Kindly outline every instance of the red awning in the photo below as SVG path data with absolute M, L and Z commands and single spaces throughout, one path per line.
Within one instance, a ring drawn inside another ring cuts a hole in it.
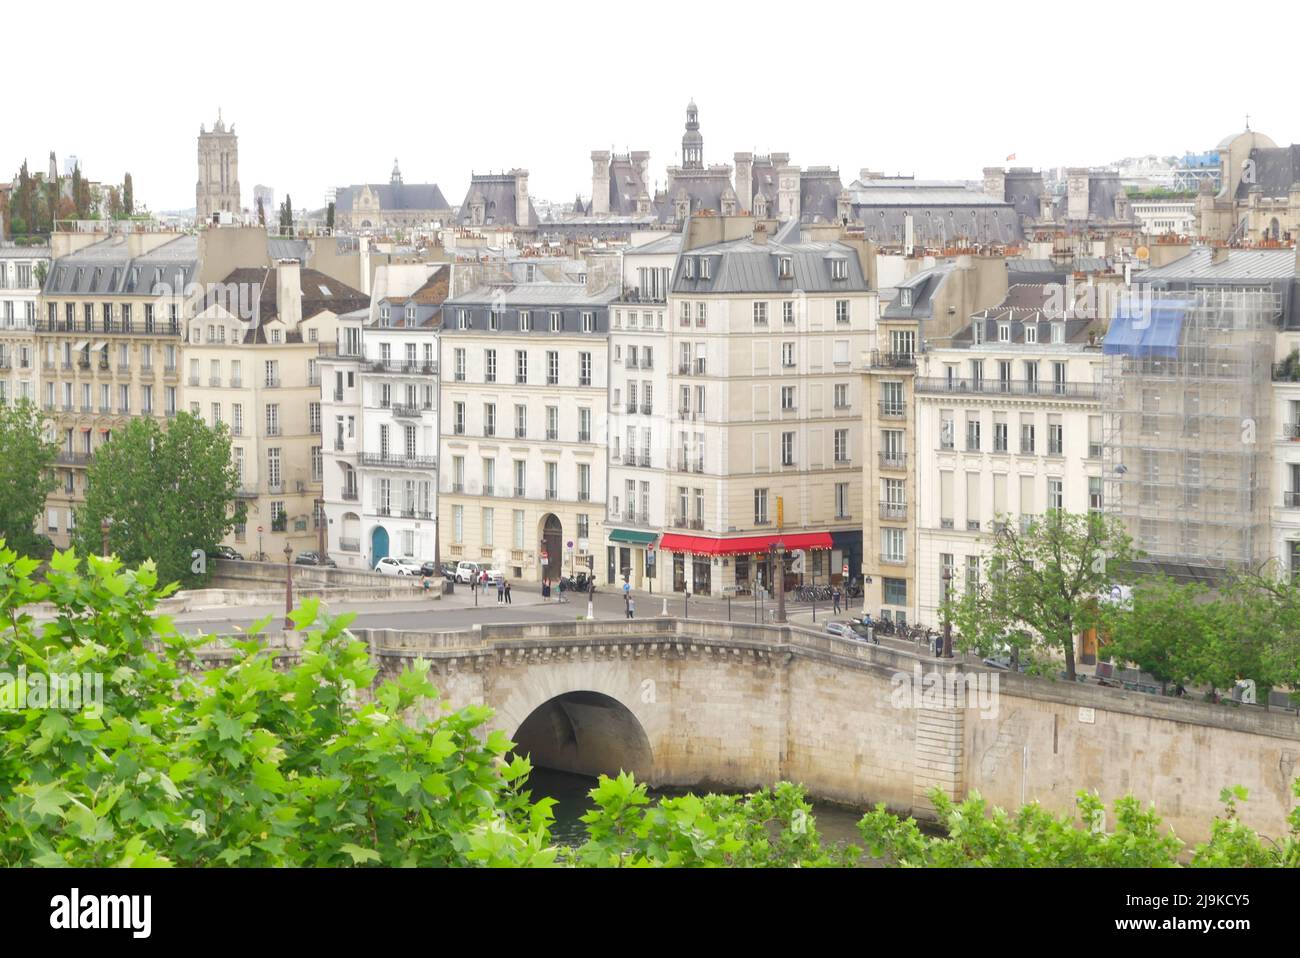
M 719 538 L 666 533 L 662 536 L 659 548 L 666 551 L 707 555 L 724 555 L 765 553 L 779 541 L 784 543 L 786 551 L 809 549 L 832 549 L 831 533 L 825 532 L 810 533 L 797 533 L 729 538 Z

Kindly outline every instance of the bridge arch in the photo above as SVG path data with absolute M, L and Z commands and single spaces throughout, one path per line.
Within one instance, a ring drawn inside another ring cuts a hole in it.
M 529 712 L 511 736 L 517 753 L 530 756 L 531 764 L 594 777 L 601 774 L 614 775 L 622 771 L 632 772 L 640 782 L 651 782 L 654 770 L 654 756 L 650 738 L 640 719 L 618 699 L 601 692 L 582 689 L 560 693 L 546 700 Z

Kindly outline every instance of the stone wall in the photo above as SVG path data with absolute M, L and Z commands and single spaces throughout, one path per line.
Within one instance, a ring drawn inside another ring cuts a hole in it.
M 1289 784 L 1300 771 L 1300 720 L 1261 708 L 1219 706 L 1001 673 L 991 695 L 958 709 L 899 692 L 908 678 L 937 670 L 968 683 L 990 683 L 994 673 L 796 628 L 667 619 L 480 627 L 445 634 L 360 630 L 384 673 L 394 674 L 417 657 L 431 661 L 435 682 L 454 708 L 482 702 L 496 710 L 490 725 L 513 737 L 533 712 L 560 696 L 582 691 L 635 718 L 649 746 L 652 785 L 753 787 L 785 779 L 801 782 L 816 796 L 858 805 L 883 803 L 924 818 L 933 811 L 926 793 L 936 784 L 958 798 L 975 791 L 1007 809 L 1033 799 L 1058 812 L 1073 811 L 1075 792 L 1095 789 L 1107 803 L 1129 792 L 1154 803 L 1184 841 L 1205 840 L 1223 787 L 1240 784 L 1251 790 L 1241 818 L 1267 835 L 1282 835 L 1290 807 Z M 632 738 L 624 721 L 603 733 L 588 695 L 569 708 L 565 730 L 605 761 Z

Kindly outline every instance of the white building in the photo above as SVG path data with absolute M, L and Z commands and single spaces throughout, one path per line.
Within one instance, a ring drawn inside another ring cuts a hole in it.
M 624 252 L 622 264 L 623 296 L 612 304 L 609 349 L 609 476 L 606 520 L 605 581 L 618 583 L 626 575 L 634 588 L 653 588 L 655 547 L 660 531 L 667 527 L 667 471 L 672 422 L 668 372 L 673 359 L 667 349 L 667 298 L 673 267 L 681 247 L 682 235 L 673 233 L 652 238 L 633 234 L 633 245 Z
M 407 264 L 379 268 L 370 312 L 344 315 L 336 355 L 322 357 L 322 419 L 325 430 L 325 495 L 331 557 L 344 567 L 372 568 L 379 559 L 391 555 L 426 561 L 437 559 L 438 339 L 442 304 L 450 287 L 450 266 Z
M 1136 195 L 1131 201 L 1131 212 L 1138 221 L 1142 232 L 1152 235 L 1161 235 L 1170 233 L 1187 236 L 1196 234 L 1195 200 L 1190 198 L 1186 199 L 1162 198 L 1145 198 Z
M 970 325 L 953 337 L 950 347 L 932 348 L 919 358 L 916 392 L 917 578 L 914 621 L 938 628 L 945 569 L 958 589 L 982 574 L 981 561 L 989 553 L 998 522 L 1016 522 L 1023 529 L 1050 508 L 1076 513 L 1102 510 L 1102 467 L 1101 350 L 1091 318 L 1058 317 L 1043 309 L 1046 286 L 1013 286 L 1004 304 L 974 314 Z M 895 490 L 881 487 L 880 502 L 894 501 Z
M 41 287 L 40 276 L 50 267 L 52 250 L 48 247 L 14 246 L 2 245 L 0 249 L 0 401 L 23 398 L 36 402 L 38 390 L 35 336 Z

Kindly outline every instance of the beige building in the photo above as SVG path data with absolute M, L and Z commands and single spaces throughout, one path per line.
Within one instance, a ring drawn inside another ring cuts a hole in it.
M 620 291 L 616 284 L 593 293 L 586 285 L 538 281 L 479 288 L 445 301 L 439 342 L 440 410 L 438 521 L 442 561 L 475 561 L 503 571 L 507 578 L 538 582 L 596 564 L 595 550 L 604 542 L 609 307 Z
M 39 313 L 42 272 L 48 272 L 51 260 L 51 248 L 44 247 L 0 245 L 0 403 L 24 398 L 36 403 L 38 386 L 36 330 Z
M 905 623 L 914 619 L 916 604 L 916 562 L 917 434 L 915 388 L 917 355 L 927 342 L 946 342 L 977 310 L 1000 302 L 1007 292 L 1006 262 L 1000 257 L 963 255 L 911 276 L 897 285 L 895 298 L 881 313 L 874 349 L 868 354 L 860 408 L 865 422 L 861 477 L 864 506 L 862 566 L 864 611 Z
M 1247 129 L 1240 133 L 1228 136 L 1218 146 L 1221 185 L 1217 193 L 1211 180 L 1202 181 L 1195 205 L 1197 233 L 1204 240 L 1239 243 L 1284 242 L 1288 245 L 1300 232 L 1300 145 L 1278 147 L 1267 135 Z
M 828 226 L 816 236 L 800 238 L 797 221 L 777 232 L 776 224 L 747 217 L 702 216 L 689 219 L 668 298 L 669 408 L 671 413 L 666 500 L 669 527 L 659 543 L 662 585 L 694 594 L 740 594 L 773 584 L 774 546 L 783 542 L 787 552 L 787 583 L 838 580 L 846 564 L 852 574 L 861 556 L 861 435 L 855 410 L 860 408 L 862 384 L 851 363 L 868 345 L 878 312 L 873 247 Z
M 180 353 L 192 308 L 188 293 L 197 270 L 197 242 L 194 237 L 158 232 L 135 232 L 105 237 L 101 234 L 54 234 L 54 260 L 41 295 L 43 314 L 36 327 L 36 348 L 40 363 L 39 402 L 54 419 L 59 486 L 48 499 L 43 529 L 59 548 L 69 544 L 75 509 L 84 501 L 86 467 L 93 452 L 133 416 L 171 417 L 180 409 Z
M 207 289 L 202 308 L 191 324 L 183 355 L 185 408 L 212 426 L 227 423 L 232 435 L 232 455 L 241 479 L 241 497 L 247 505 L 247 520 L 233 531 L 227 542 L 249 557 L 262 553 L 277 561 L 287 543 L 297 552 L 318 549 L 322 526 L 322 447 L 321 378 L 317 367 L 322 345 L 337 343 L 338 315 L 367 306 L 369 297 L 317 271 L 303 268 L 297 260 L 285 259 L 270 268 L 238 268 Z
M 198 140 L 198 178 L 196 186 L 196 222 L 200 224 L 211 223 L 223 214 L 229 214 L 226 219 L 242 214 L 240 189 L 238 177 L 238 143 L 233 126 L 227 131 L 219 111 L 217 120 L 211 131 L 206 131 L 201 124 Z M 266 210 L 267 221 L 272 221 L 273 211 Z

